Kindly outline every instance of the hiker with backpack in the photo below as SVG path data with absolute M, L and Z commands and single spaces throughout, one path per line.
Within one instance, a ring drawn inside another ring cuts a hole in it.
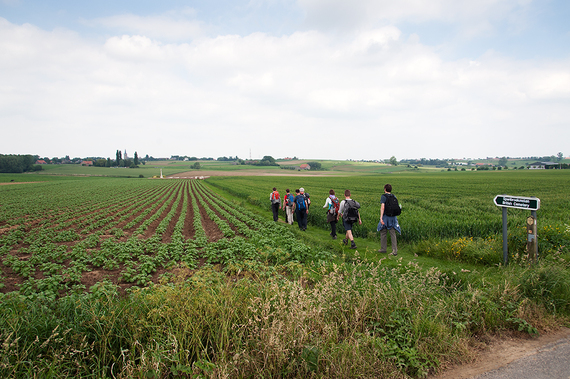
M 377 229 L 380 233 L 381 239 L 381 248 L 378 252 L 383 253 L 387 253 L 387 233 L 389 229 L 392 249 L 391 255 L 396 256 L 397 254 L 397 246 L 396 231 L 401 235 L 401 231 L 397 216 L 401 214 L 401 210 L 397 198 L 391 193 L 392 187 L 389 183 L 384 186 L 384 193 L 381 197 L 380 221 L 378 224 Z
M 305 197 L 305 199 L 307 203 L 307 209 L 309 209 L 311 204 L 310 196 L 309 194 L 305 192 L 304 188 L 301 187 L 299 190 L 300 190 L 300 194 Z
M 300 189 L 296 189 L 295 191 L 297 195 L 295 196 L 294 201 L 294 205 L 293 209 L 296 215 L 298 224 L 300 230 L 305 231 L 307 228 L 308 210 L 308 206 L 306 198 L 300 193 Z
M 339 199 L 335 195 L 335 190 L 331 189 L 324 205 L 323 208 L 327 208 L 326 218 L 327 222 L 331 224 L 331 232 L 330 234 L 333 239 L 337 239 L 336 226 L 338 219 L 339 210 L 340 204 Z
M 286 212 L 286 222 L 290 224 L 291 226 L 293 223 L 293 214 L 294 196 L 291 194 L 289 189 L 286 189 L 286 195 L 285 195 L 282 209 Z
M 275 187 L 273 187 L 273 191 L 270 195 L 271 206 L 273 214 L 273 219 L 274 221 L 278 221 L 278 213 L 280 206 L 281 203 L 279 194 Z
M 360 204 L 350 198 L 351 194 L 350 190 L 346 189 L 345 192 L 345 199 L 340 203 L 339 210 L 339 217 L 342 217 L 343 221 L 343 225 L 346 231 L 346 238 L 342 240 L 344 245 L 347 245 L 349 240 L 351 243 L 350 249 L 357 249 L 352 232 L 352 227 L 354 223 L 358 221 L 359 225 L 362 224 L 359 212 Z

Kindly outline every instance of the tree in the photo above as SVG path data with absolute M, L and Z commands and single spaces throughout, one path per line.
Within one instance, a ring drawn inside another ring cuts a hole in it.
M 392 156 L 389 160 L 390 164 L 394 166 L 397 166 L 398 164 L 398 162 L 395 156 Z
M 263 166 L 275 166 L 279 165 L 275 162 L 275 159 L 271 156 L 264 156 L 258 165 Z
M 201 166 L 199 162 L 195 162 L 194 164 L 189 167 L 192 169 L 198 170 L 202 167 Z
M 0 155 L 0 172 L 7 173 L 20 173 L 30 171 L 39 170 L 33 166 L 37 158 L 31 155 Z
M 306 163 L 310 166 L 310 170 L 321 170 L 322 168 L 322 167 L 321 163 L 313 161 L 312 162 L 308 162 Z
M 116 166 L 120 166 L 120 163 L 122 159 L 122 154 L 120 150 L 117 150 L 116 153 Z
M 135 166 L 138 166 L 139 165 L 139 161 L 138 154 L 135 150 L 134 157 L 134 162 L 133 162 Z
M 498 164 L 500 166 L 506 166 L 507 164 L 507 158 L 505 157 L 503 157 L 499 159 Z
M 560 152 L 557 154 L 558 162 L 562 161 L 563 157 L 564 157 L 562 152 Z

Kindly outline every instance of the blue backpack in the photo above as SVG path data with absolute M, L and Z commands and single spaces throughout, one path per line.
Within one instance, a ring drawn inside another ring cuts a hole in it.
M 287 196 L 287 205 L 292 206 L 294 202 L 294 197 L 290 192 Z
M 297 209 L 306 209 L 306 205 L 304 196 L 298 195 L 295 199 L 297 207 Z

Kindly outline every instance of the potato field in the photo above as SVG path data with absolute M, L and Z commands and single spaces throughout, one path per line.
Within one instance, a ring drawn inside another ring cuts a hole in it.
M 184 268 L 191 270 L 202 264 L 223 264 L 228 270 L 234 262 L 278 259 L 282 261 L 290 259 L 303 260 L 312 251 L 268 220 L 213 193 L 199 180 L 161 180 L 87 179 L 87 180 L 26 184 L 2 188 L 2 205 L 0 209 L 0 252 L 2 259 L 2 293 L 17 290 L 26 295 L 41 294 L 51 297 L 74 291 L 82 291 L 105 279 L 126 289 L 134 284 L 144 286 L 152 281 L 157 282 L 174 269 Z M 259 257 L 259 247 L 267 247 L 264 257 Z

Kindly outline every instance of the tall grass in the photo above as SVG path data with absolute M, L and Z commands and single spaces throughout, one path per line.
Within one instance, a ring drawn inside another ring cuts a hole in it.
M 77 377 L 154 378 L 175 377 L 243 378 L 266 377 L 302 378 L 311 377 L 362 377 L 391 378 L 420 377 L 450 362 L 471 360 L 469 345 L 475 337 L 486 333 L 512 329 L 533 334 L 555 323 L 547 311 L 553 304 L 562 304 L 562 286 L 570 284 L 567 275 L 551 274 L 546 266 L 542 272 L 513 266 L 504 272 L 499 281 L 494 272 L 485 272 L 486 281 L 473 280 L 465 282 L 433 268 L 426 270 L 412 264 L 388 268 L 376 263 L 358 262 L 354 264 L 305 266 L 317 280 L 311 280 L 304 274 L 289 279 L 274 272 L 288 272 L 284 265 L 262 279 L 238 279 L 211 269 L 200 270 L 190 279 L 178 278 L 173 282 L 133 291 L 128 297 L 119 297 L 114 286 L 102 282 L 89 293 L 65 297 L 53 302 L 25 298 L 14 293 L 0 297 L 0 376 L 5 377 Z M 543 287 L 545 275 L 551 275 L 553 283 Z M 550 292 L 551 298 L 545 300 L 544 292 Z M 569 311 L 557 305 L 557 312 Z M 242 277 L 260 278 L 242 273 Z

